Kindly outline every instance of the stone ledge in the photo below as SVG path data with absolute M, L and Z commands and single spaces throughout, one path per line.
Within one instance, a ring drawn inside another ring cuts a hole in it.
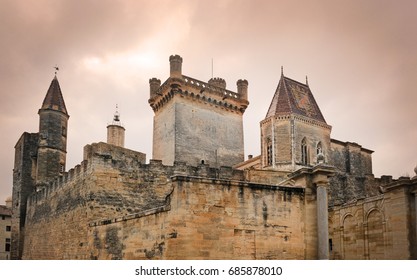
M 159 213 L 164 212 L 170 211 L 172 206 L 168 205 L 163 205 L 165 206 L 162 206 L 146 210 L 132 214 L 121 217 L 110 219 L 105 219 L 89 223 L 89 227 L 93 227 L 111 224 L 139 218 Z

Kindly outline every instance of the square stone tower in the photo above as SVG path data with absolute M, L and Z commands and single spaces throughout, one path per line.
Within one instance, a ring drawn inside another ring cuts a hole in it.
M 161 86 L 161 80 L 154 78 L 150 79 L 150 96 L 149 103 L 154 112 L 153 147 L 153 159 L 159 159 L 166 165 L 171 165 L 176 161 L 183 161 L 190 165 L 207 164 L 215 167 L 224 166 L 232 166 L 244 160 L 243 124 L 242 117 L 249 103 L 247 99 L 248 82 L 244 80 L 237 81 L 237 92 L 227 90 L 225 80 L 220 78 L 212 78 L 206 83 L 187 76 L 182 75 L 182 57 L 173 54 L 170 58 L 170 76 Z
M 264 169 L 277 169 L 291 172 L 303 167 L 313 166 L 319 163 L 329 162 L 330 158 L 330 142 L 331 126 L 327 124 L 316 102 L 307 82 L 304 84 L 286 77 L 282 74 L 278 86 L 271 103 L 265 119 L 261 121 L 261 167 Z

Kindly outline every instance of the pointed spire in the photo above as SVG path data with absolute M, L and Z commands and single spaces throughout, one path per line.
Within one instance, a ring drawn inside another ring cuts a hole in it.
M 55 75 L 51 83 L 46 95 L 42 104 L 41 110 L 48 109 L 52 110 L 59 111 L 67 115 L 68 115 L 63 97 L 59 83 L 56 75 Z
M 283 73 L 282 75 L 275 93 L 267 113 L 266 118 L 279 115 L 287 115 L 294 114 L 306 117 L 325 123 L 326 122 L 320 110 L 308 85 L 308 81 L 304 84 L 283 76 Z

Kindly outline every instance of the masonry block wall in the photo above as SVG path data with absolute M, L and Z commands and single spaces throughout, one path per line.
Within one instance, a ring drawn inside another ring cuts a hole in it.
M 340 206 L 331 207 L 329 213 L 329 235 L 332 245 L 330 255 L 332 259 L 352 259 L 356 260 L 369 259 L 416 259 L 415 198 L 411 191 L 415 189 L 417 181 L 412 182 L 406 179 L 395 182 L 383 187 L 384 192 L 377 196 L 362 199 Z
M 294 140 L 295 162 L 298 166 L 303 166 L 302 160 L 301 149 L 301 145 L 304 138 L 306 140 L 307 150 L 307 165 L 313 166 L 318 163 L 317 154 L 318 156 L 317 149 L 319 142 L 321 145 L 321 151 L 324 156 L 325 160 L 324 161 L 328 163 L 329 162 L 330 140 L 331 127 L 329 125 L 307 119 L 300 117 L 294 117 Z
M 34 161 L 33 156 L 37 154 L 38 133 L 30 133 L 24 132 L 15 146 L 15 157 L 13 173 L 13 186 L 12 201 L 13 205 L 12 220 L 11 256 L 12 259 L 15 259 L 22 254 L 23 247 L 24 233 L 23 229 L 25 225 L 27 207 L 26 209 L 26 202 L 29 196 L 34 190 L 36 175 L 36 164 Z
M 326 162 L 330 161 L 330 137 L 331 127 L 323 123 L 298 116 L 273 116 L 261 122 L 261 141 L 262 163 L 263 168 L 272 168 L 284 171 L 294 171 L 299 168 L 305 166 L 313 166 L 318 163 L 317 152 L 318 145 L 320 145 L 320 151 L 324 156 Z M 302 149 L 301 147 L 303 139 L 306 142 L 307 152 L 306 158 L 308 162 L 303 162 L 302 157 Z M 268 162 L 268 146 L 272 145 L 274 156 L 272 164 Z
M 305 259 L 304 229 L 304 209 L 303 205 L 304 189 L 271 187 L 259 185 L 239 183 L 226 180 L 219 180 L 176 176 L 169 185 L 172 190 L 169 197 L 169 204 L 152 212 L 144 212 L 140 215 L 125 219 L 113 219 L 108 222 L 100 222 L 90 225 L 90 238 L 95 238 L 93 251 L 98 259 Z
M 336 167 L 336 174 L 331 180 L 330 198 L 329 205 L 338 205 L 357 199 L 378 195 L 377 188 L 378 183 L 372 173 L 372 155 L 373 151 L 366 149 L 355 143 L 344 142 L 333 139 L 331 141 L 330 164 Z
M 215 169 L 205 165 L 194 167 L 178 162 L 172 166 L 164 166 L 161 161 L 153 160 L 148 164 L 143 164 L 143 154 L 103 143 L 85 146 L 85 161 L 50 186 L 30 197 L 25 230 L 26 235 L 23 259 L 303 259 L 307 257 L 306 248 L 308 242 L 315 233 L 309 231 L 306 221 L 305 193 L 303 188 L 291 187 L 282 187 L 244 182 L 244 172 L 228 168 Z

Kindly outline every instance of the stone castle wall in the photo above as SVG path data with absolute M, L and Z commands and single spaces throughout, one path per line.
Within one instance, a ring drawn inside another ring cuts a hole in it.
M 303 189 L 290 189 L 273 187 L 267 188 L 259 185 L 243 184 L 226 180 L 217 180 L 176 176 L 169 185 L 170 192 L 166 204 L 132 216 L 115 218 L 109 221 L 100 221 L 90 224 L 89 233 L 93 247 L 94 257 L 100 259 L 305 259 Z
M 378 179 L 374 178 L 372 171 L 372 151 L 363 148 L 356 143 L 344 142 L 332 139 L 331 141 L 330 164 L 336 167 L 336 174 L 331 180 L 330 198 L 329 205 L 340 205 L 355 200 L 377 195 L 379 194 L 378 189 L 379 184 Z
M 414 192 L 417 185 L 417 181 L 412 182 L 408 179 L 404 179 L 393 183 L 383 188 L 383 192 L 376 196 L 362 199 L 340 206 L 331 207 L 329 213 L 329 237 L 332 244 L 330 254 L 331 259 L 360 259 L 390 259 L 394 260 L 403 259 L 415 259 L 417 250 L 416 237 L 416 208 L 415 195 L 411 194 L 414 187 Z
M 23 259 L 226 259 L 231 258 L 260 259 L 304 259 L 306 255 L 306 234 L 304 196 L 304 188 L 275 187 L 267 185 L 246 183 L 244 172 L 230 168 L 212 168 L 207 165 L 192 167 L 178 161 L 172 166 L 164 166 L 161 161 L 151 160 L 149 164 L 145 164 L 143 154 L 103 143 L 85 146 L 85 159 L 82 164 L 73 169 L 50 186 L 31 196 L 28 202 Z
M 24 235 L 20 232 L 20 228 L 24 227 L 26 216 L 26 202 L 31 193 L 34 191 L 35 179 L 34 175 L 36 167 L 31 157 L 37 153 L 37 146 L 39 134 L 37 133 L 30 133 L 24 132 L 15 146 L 15 157 L 13 173 L 13 188 L 12 199 L 13 199 L 12 226 L 11 258 L 16 259 L 21 256 L 23 248 L 22 246 Z

